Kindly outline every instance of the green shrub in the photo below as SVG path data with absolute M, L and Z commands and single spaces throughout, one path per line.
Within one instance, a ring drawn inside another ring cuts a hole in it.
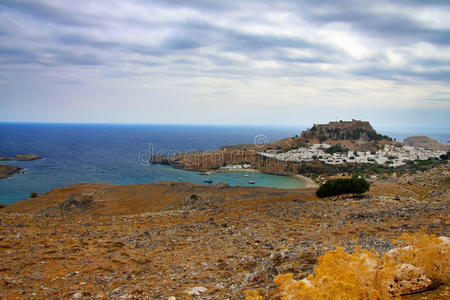
M 198 198 L 199 197 L 195 194 L 191 194 L 190 199 L 193 200 L 197 200 Z
M 30 197 L 31 198 L 36 198 L 38 195 L 39 194 L 35 192 L 31 192 Z
M 321 198 L 337 196 L 348 194 L 360 195 L 364 193 L 370 189 L 370 184 L 363 178 L 358 178 L 354 177 L 350 179 L 345 178 L 341 179 L 328 180 L 323 184 L 322 184 L 316 192 L 317 197 Z

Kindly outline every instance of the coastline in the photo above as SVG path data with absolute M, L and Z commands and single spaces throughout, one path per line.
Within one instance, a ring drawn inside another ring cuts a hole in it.
M 305 186 L 299 189 L 315 188 L 319 188 L 319 185 L 315 183 L 312 179 L 303 175 L 298 174 L 296 175 L 282 175 L 278 174 L 276 175 L 281 176 L 292 177 L 300 179 L 305 182 Z M 213 171 L 217 173 L 219 172 L 223 173 L 230 172 L 240 172 L 257 173 L 273 175 L 273 174 L 263 172 L 253 168 L 250 168 L 246 169 L 220 169 Z
M 293 176 L 299 178 L 305 181 L 306 184 L 304 188 L 317 188 L 320 186 L 316 183 L 310 178 L 303 175 L 298 174 L 298 175 Z

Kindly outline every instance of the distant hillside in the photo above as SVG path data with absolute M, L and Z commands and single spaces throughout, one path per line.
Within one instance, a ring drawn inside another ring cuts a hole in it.
M 367 121 L 353 120 L 351 121 L 347 121 L 331 122 L 327 124 L 314 124 L 311 129 L 302 132 L 301 136 L 307 139 L 317 140 L 321 143 L 330 140 L 336 141 L 343 140 L 357 140 L 369 142 L 372 141 L 380 141 L 382 140 L 391 141 L 391 138 L 377 133 Z
M 404 139 L 403 143 L 409 146 L 418 147 L 431 150 L 435 150 L 450 151 L 450 146 L 440 143 L 434 139 L 430 138 L 426 136 L 412 136 Z
M 396 143 L 389 137 L 378 134 L 368 122 L 356 120 L 349 121 L 331 122 L 328 124 L 316 124 L 309 130 L 303 131 L 300 136 L 296 135 L 292 137 L 288 137 L 281 140 L 269 143 L 258 143 L 255 139 L 255 144 L 235 145 L 230 145 L 222 146 L 219 150 L 207 152 L 190 152 L 177 154 L 170 157 L 170 160 L 166 157 L 162 155 L 156 156 L 152 156 L 152 163 L 166 164 L 169 163 L 172 167 L 183 169 L 201 171 L 206 171 L 214 169 L 218 169 L 225 166 L 249 164 L 254 168 L 266 173 L 288 175 L 299 174 L 298 168 L 298 164 L 292 163 L 288 166 L 284 164 L 277 163 L 276 159 L 270 159 L 257 153 L 268 151 L 285 152 L 295 149 L 307 147 L 314 144 L 323 143 L 334 145 L 353 151 L 376 151 L 383 148 L 384 145 Z M 313 170 L 318 167 L 312 166 Z

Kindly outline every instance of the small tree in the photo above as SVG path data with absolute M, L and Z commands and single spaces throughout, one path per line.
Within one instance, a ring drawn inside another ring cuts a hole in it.
M 31 192 L 30 197 L 31 198 L 36 198 L 38 195 L 39 194 L 35 192 Z
M 350 179 L 344 178 L 346 179 L 336 179 L 328 180 L 323 184 L 319 188 L 316 192 L 317 197 L 321 198 L 337 196 L 349 194 L 357 195 L 361 195 L 366 192 L 370 189 L 370 184 L 363 178 L 354 177 Z

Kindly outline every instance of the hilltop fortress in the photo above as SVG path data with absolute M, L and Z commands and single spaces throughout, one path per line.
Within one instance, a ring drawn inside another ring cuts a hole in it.
M 330 122 L 327 124 L 314 124 L 312 128 L 306 131 L 302 132 L 301 136 L 306 139 L 317 139 L 321 142 L 328 140 L 362 140 L 366 141 L 387 140 L 391 141 L 391 138 L 382 135 L 377 133 L 367 121 L 356 120 L 354 118 L 352 121 L 348 121 Z
M 368 121 L 357 120 L 332 122 L 326 124 L 314 124 L 310 129 L 302 131 L 300 136 L 288 137 L 279 141 L 263 144 L 251 144 L 222 146 L 219 150 L 206 152 L 187 152 L 168 157 L 161 155 L 153 155 L 153 163 L 169 164 L 176 168 L 198 171 L 254 169 L 262 172 L 282 175 L 313 174 L 317 175 L 324 174 L 330 175 L 343 173 L 366 172 L 370 174 L 374 172 L 385 172 L 387 168 L 398 167 L 417 160 L 439 159 L 440 155 L 445 155 L 445 151 L 430 150 L 405 145 L 375 131 Z M 372 164 L 371 171 L 366 168 Z

